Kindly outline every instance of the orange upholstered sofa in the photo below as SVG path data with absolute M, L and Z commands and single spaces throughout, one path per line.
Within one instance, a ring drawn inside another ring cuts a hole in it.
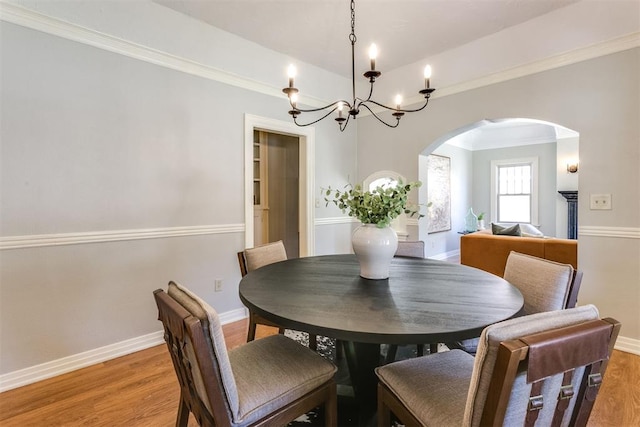
M 514 251 L 566 264 L 570 264 L 577 270 L 577 240 L 552 238 L 525 237 L 502 235 L 494 235 L 489 231 L 462 235 L 460 245 L 461 264 L 475 267 L 502 277 L 504 273 L 507 258 L 510 252 Z

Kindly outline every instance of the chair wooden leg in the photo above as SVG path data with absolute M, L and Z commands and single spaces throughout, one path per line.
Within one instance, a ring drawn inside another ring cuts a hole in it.
M 424 344 L 418 344 L 417 347 L 417 357 L 420 357 L 424 355 Z
M 181 393 L 180 402 L 179 406 L 176 421 L 176 427 L 187 427 L 190 413 L 189 409 L 186 402 L 182 397 L 182 390 Z
M 343 345 L 341 340 L 336 339 L 335 341 L 336 353 L 336 360 L 341 360 L 344 356 L 344 350 Z
M 256 325 L 255 321 L 251 315 L 250 314 L 249 323 L 249 324 L 247 336 L 247 342 L 253 341 L 255 339 L 256 331 Z
M 383 397 L 383 392 L 382 387 L 378 384 L 378 406 L 377 411 L 378 427 L 389 427 L 391 424 L 391 414 L 390 409 L 385 403 Z
M 324 405 L 325 425 L 327 427 L 337 427 L 337 393 L 336 391 L 337 387 L 335 381 L 330 388 L 329 393 L 330 395 Z
M 438 352 L 438 343 L 433 343 L 429 345 L 430 350 L 430 354 L 434 354 Z
M 309 333 L 309 348 L 314 351 L 317 351 L 317 336 Z
M 387 355 L 385 360 L 385 364 L 391 363 L 395 361 L 396 355 L 397 355 L 398 345 L 392 344 L 391 343 L 388 347 Z

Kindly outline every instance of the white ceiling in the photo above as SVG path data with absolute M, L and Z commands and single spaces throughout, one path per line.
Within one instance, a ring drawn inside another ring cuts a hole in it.
M 356 0 L 356 61 L 359 65 L 358 75 L 366 65 L 368 47 L 373 41 L 378 45 L 379 55 L 376 68 L 384 72 L 421 60 L 534 18 L 578 1 L 573 0 Z M 350 0 L 154 0 L 155 2 L 273 50 L 350 78 Z
M 519 24 L 580 0 L 356 0 L 356 75 L 361 74 L 368 65 L 368 47 L 374 41 L 378 47 L 379 53 L 376 69 L 385 72 L 423 60 L 428 61 L 429 57 Z M 351 77 L 350 26 L 350 0 L 152 0 L 157 3 L 275 51 L 346 77 Z M 496 146 L 525 145 L 555 141 L 557 137 L 567 137 L 562 128 L 550 124 L 516 120 L 504 120 L 499 122 L 487 121 L 451 139 L 448 143 L 472 150 L 490 149 Z
M 513 118 L 515 119 L 487 120 L 473 124 L 470 128 L 448 139 L 445 143 L 473 151 L 537 144 L 551 143 L 566 138 L 572 138 L 580 136 L 577 132 L 552 123 L 535 120 Z

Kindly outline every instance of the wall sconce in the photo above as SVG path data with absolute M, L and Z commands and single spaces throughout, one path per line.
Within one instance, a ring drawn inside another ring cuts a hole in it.
M 574 173 L 578 172 L 578 164 L 577 162 L 567 163 L 567 172 L 570 173 Z

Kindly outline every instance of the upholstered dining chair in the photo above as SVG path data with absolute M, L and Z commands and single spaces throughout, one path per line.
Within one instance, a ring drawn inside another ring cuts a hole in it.
M 336 367 L 320 355 L 282 335 L 274 335 L 248 343 L 227 352 L 222 329 L 217 313 L 207 303 L 179 284 L 170 281 L 167 293 L 160 289 L 153 293 L 164 328 L 164 336 L 180 385 L 180 401 L 176 422 L 176 426 L 186 426 L 191 412 L 200 426 L 261 426 L 284 425 L 316 407 L 324 406 L 325 426 L 335 426 L 337 422 L 337 401 L 334 377 Z
M 570 264 L 563 264 L 529 255 L 511 251 L 508 257 L 503 278 L 519 289 L 524 298 L 524 306 L 521 315 L 571 308 L 576 306 L 578 293 L 580 288 L 583 272 L 574 269 Z M 474 354 L 477 348 L 478 338 L 451 343 L 447 343 L 448 348 L 457 348 Z
M 287 260 L 286 250 L 282 241 L 280 240 L 275 242 L 269 243 L 252 248 L 248 248 L 243 251 L 237 253 L 241 274 L 243 277 L 249 272 L 259 268 L 273 263 Z M 256 328 L 259 323 L 260 324 L 278 328 L 280 334 L 284 333 L 285 329 L 254 312 L 249 309 L 249 324 L 247 336 L 247 342 L 255 340 Z M 315 351 L 317 348 L 317 336 L 309 333 L 309 347 Z
M 396 258 L 397 257 L 425 258 L 425 241 L 398 241 L 398 247 L 395 254 Z
M 620 323 L 613 319 L 600 319 L 596 307 L 590 305 L 571 309 L 539 313 L 512 319 L 489 326 L 482 332 L 476 358 L 458 349 L 393 363 L 376 369 L 378 379 L 378 427 L 390 425 L 391 413 L 403 424 L 409 426 L 533 426 L 536 421 L 542 426 L 586 426 L 620 328 Z

